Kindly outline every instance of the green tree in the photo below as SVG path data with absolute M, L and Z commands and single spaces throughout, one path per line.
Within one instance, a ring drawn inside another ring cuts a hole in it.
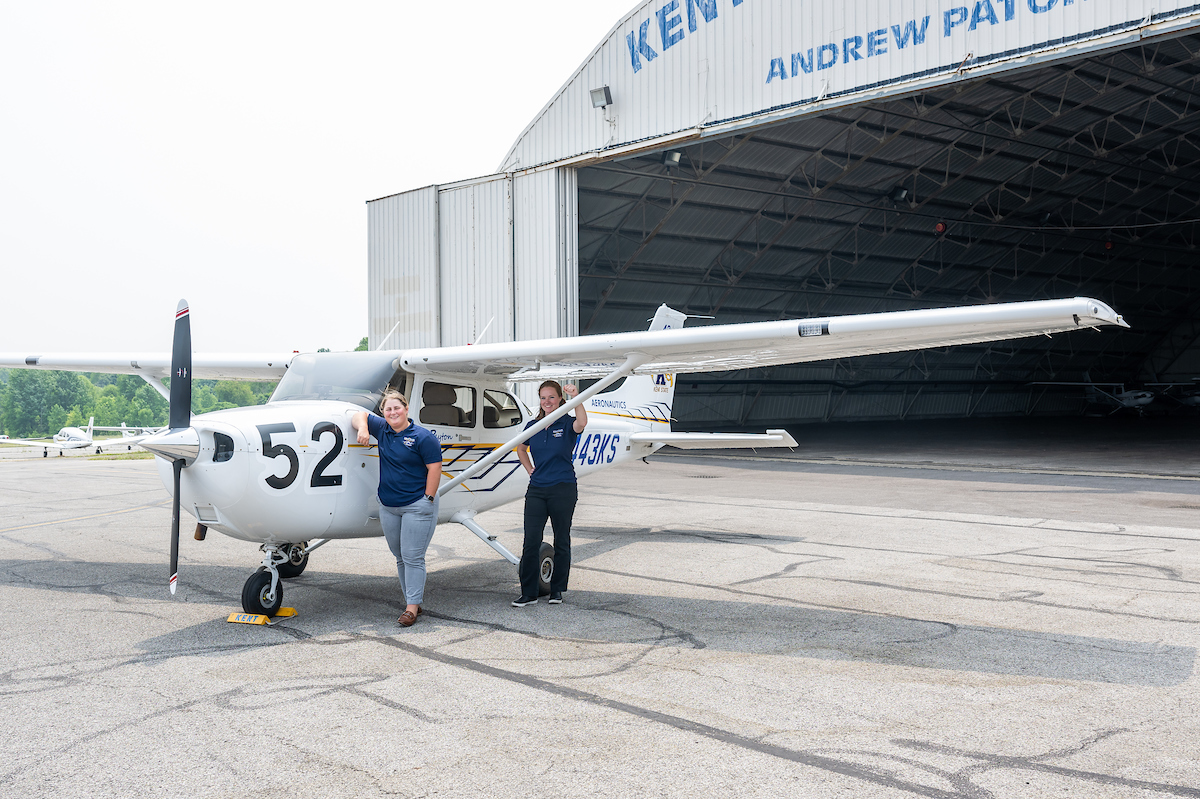
M 215 392 L 219 401 L 237 406 L 246 406 L 256 404 L 255 395 L 249 384 L 237 381 L 224 380 L 216 383 Z
M 360 341 L 358 345 L 354 351 L 368 351 L 368 337 L 364 336 Z
M 66 410 L 59 405 L 55 404 L 49 411 L 47 420 L 48 428 L 48 432 L 56 433 L 66 426 L 68 414 Z

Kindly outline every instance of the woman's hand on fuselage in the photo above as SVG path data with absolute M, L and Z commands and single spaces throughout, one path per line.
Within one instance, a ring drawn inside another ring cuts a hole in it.
M 582 402 L 575 410 L 573 428 L 576 434 L 582 433 L 587 424 L 587 413 Z M 563 387 L 563 393 L 568 401 L 573 398 L 578 394 L 578 387 L 573 384 L 568 384 Z
M 361 445 L 369 445 L 370 441 L 370 436 L 368 424 L 368 413 L 365 411 L 361 411 L 354 414 L 351 420 L 351 424 L 357 433 L 357 442 Z

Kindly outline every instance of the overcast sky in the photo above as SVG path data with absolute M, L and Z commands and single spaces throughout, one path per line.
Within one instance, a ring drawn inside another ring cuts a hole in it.
M 396 2 L 23 2 L 3 0 L 0 16 L 0 351 L 169 351 L 173 312 L 180 297 L 191 303 L 194 349 L 205 352 L 352 349 L 366 332 L 366 200 L 415 188 L 493 173 L 519 133 L 635 0 Z

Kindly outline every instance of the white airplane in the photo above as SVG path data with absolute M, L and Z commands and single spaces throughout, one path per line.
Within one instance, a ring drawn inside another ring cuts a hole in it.
M 282 604 L 282 582 L 303 572 L 311 552 L 331 540 L 380 536 L 377 456 L 374 447 L 357 444 L 350 417 L 363 409 L 376 410 L 383 388 L 396 387 L 409 398 L 413 418 L 442 441 L 443 463 L 439 523 L 460 523 L 515 566 L 519 560 L 473 520 L 476 514 L 522 498 L 528 480 L 514 453 L 515 447 L 576 406 L 586 403 L 590 423 L 575 447 L 575 467 L 582 478 L 604 467 L 643 458 L 667 444 L 685 448 L 793 446 L 795 441 L 782 429 L 760 434 L 683 433 L 670 430 L 675 374 L 729 370 L 1023 337 L 1127 323 L 1106 304 L 1087 298 L 683 328 L 686 315 L 661 305 L 648 331 L 530 341 L 388 351 L 242 356 L 191 354 L 188 304 L 178 304 L 172 356 L 66 354 L 35 356 L 0 353 L 0 366 L 161 376 L 170 372 L 170 430 L 140 442 L 158 456 L 159 473 L 174 498 L 169 584 L 173 595 L 177 582 L 180 508 L 196 517 L 198 541 L 211 529 L 259 545 L 263 564 L 244 584 L 242 602 L 245 612 L 273 616 Z M 224 410 L 190 417 L 191 378 L 281 380 L 267 405 Z M 601 378 L 527 431 L 530 412 L 511 393 L 512 382 Z M 553 568 L 552 546 L 544 543 L 540 560 L 542 591 L 547 592 Z
M 4 438 L 6 443 L 43 447 L 43 457 L 47 457 L 50 449 L 57 449 L 61 457 L 63 450 L 95 447 L 97 455 L 105 449 L 123 445 L 130 449 L 145 438 L 164 429 L 160 427 L 127 427 L 125 423 L 118 427 L 93 426 L 94 417 L 90 417 L 87 428 L 65 427 L 53 436 L 52 441 Z M 93 432 L 121 432 L 123 436 L 100 440 L 93 438 Z
M 1109 415 L 1122 410 L 1133 410 L 1140 414 L 1144 413 L 1144 408 L 1155 400 L 1157 395 L 1153 391 L 1142 389 L 1125 389 L 1124 384 L 1118 383 L 1068 382 L 1043 381 L 1033 383 L 1033 385 L 1075 386 L 1084 387 L 1087 402 L 1114 406 Z

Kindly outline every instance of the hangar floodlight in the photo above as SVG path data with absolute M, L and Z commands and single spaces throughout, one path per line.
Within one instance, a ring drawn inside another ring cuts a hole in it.
M 896 186 L 890 192 L 889 197 L 893 203 L 899 203 L 905 200 L 908 194 L 907 188 L 900 186 Z
M 663 155 L 662 164 L 669 170 L 679 166 L 681 158 L 681 153 L 678 151 L 666 151 Z
M 612 98 L 609 86 L 606 85 L 599 88 L 589 90 L 593 108 L 604 108 L 612 104 Z

